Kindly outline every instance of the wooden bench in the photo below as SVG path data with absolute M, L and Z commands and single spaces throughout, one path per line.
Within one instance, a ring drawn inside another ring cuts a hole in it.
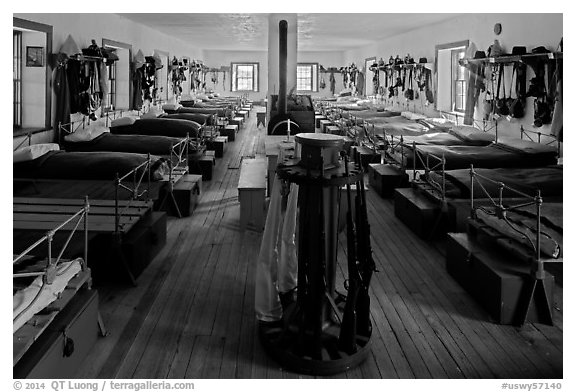
M 238 196 L 240 204 L 240 228 L 244 229 L 249 227 L 260 232 L 264 228 L 265 220 L 265 203 L 266 181 L 266 161 L 263 157 L 254 159 L 243 159 L 240 174 L 238 185 Z
M 257 112 L 257 127 L 261 126 L 260 125 L 260 124 L 265 127 L 266 125 L 266 112 Z

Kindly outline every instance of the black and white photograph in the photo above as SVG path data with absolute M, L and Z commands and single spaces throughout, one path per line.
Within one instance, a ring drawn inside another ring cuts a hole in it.
M 161 4 L 113 11 L 13 12 L 13 157 L 12 184 L 13 330 L 12 384 L 15 390 L 146 390 L 240 388 L 228 381 L 245 380 L 247 388 L 261 388 L 255 380 L 268 380 L 267 387 L 282 390 L 330 388 L 347 392 L 349 388 L 475 391 L 569 389 L 569 340 L 564 341 L 564 319 L 563 53 L 564 29 L 573 21 L 558 4 L 500 9 L 498 3 L 479 9 L 398 5 L 334 5 L 323 2 L 321 6 L 291 5 L 287 11 L 273 6 L 183 5 L 155 13 Z
M 26 49 L 26 67 L 44 67 L 44 47 L 27 46 Z

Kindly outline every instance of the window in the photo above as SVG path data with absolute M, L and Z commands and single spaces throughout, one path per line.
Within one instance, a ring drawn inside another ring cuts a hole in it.
M 465 67 L 460 65 L 459 60 L 465 57 L 465 53 L 469 43 L 467 40 L 454 43 L 441 45 L 436 46 L 437 74 L 437 87 L 435 105 L 437 110 L 448 112 L 460 112 L 462 113 L 466 111 L 466 105 L 468 77 L 468 71 Z
M 297 90 L 303 92 L 318 92 L 318 63 L 297 63 Z
M 13 129 L 20 129 L 22 126 L 22 51 L 22 32 L 14 30 L 13 33 Z
M 459 64 L 459 60 L 464 58 L 465 54 L 464 48 L 451 50 L 452 62 L 452 73 L 453 77 L 452 92 L 453 111 L 465 112 L 467 89 L 467 72 L 465 67 Z
M 107 95 L 104 110 L 114 110 L 116 107 L 116 62 L 107 65 L 108 79 L 108 93 Z
M 231 91 L 259 91 L 258 73 L 259 63 L 232 63 L 231 66 L 232 70 L 231 87 Z

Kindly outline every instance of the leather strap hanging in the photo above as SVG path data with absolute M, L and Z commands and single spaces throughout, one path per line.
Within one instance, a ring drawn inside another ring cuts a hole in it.
M 505 82 L 504 79 L 504 64 L 501 64 L 499 68 L 498 84 L 497 88 L 496 97 L 496 105 L 495 110 L 497 114 L 505 116 L 509 114 L 508 107 L 506 104 Z M 502 86 L 503 96 L 501 97 L 499 96 L 500 92 L 500 86 Z

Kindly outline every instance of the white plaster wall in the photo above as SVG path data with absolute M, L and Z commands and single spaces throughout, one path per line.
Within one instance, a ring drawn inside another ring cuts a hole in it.
M 203 54 L 204 64 L 211 68 L 219 68 L 222 66 L 230 67 L 232 62 L 254 62 L 259 63 L 259 73 L 258 77 L 259 85 L 259 91 L 249 93 L 249 98 L 253 100 L 260 100 L 265 98 L 268 90 L 268 70 L 267 66 L 268 56 L 267 51 L 226 51 L 204 50 Z M 242 92 L 231 92 L 231 76 L 230 72 L 226 72 L 224 82 L 224 75 L 221 71 L 218 75 L 218 82 L 215 86 L 211 81 L 211 73 L 207 73 L 206 82 L 207 88 L 210 88 L 224 96 L 237 96 L 242 95 Z
M 390 56 L 398 54 L 403 58 L 408 52 L 416 59 L 426 56 L 430 62 L 435 58 L 435 46 L 469 39 L 480 50 L 486 50 L 496 37 L 505 50 L 510 51 L 513 46 L 526 46 L 529 52 L 533 47 L 544 45 L 551 50 L 555 50 L 563 35 L 563 14 L 555 14 L 538 13 L 530 14 L 469 14 L 456 16 L 448 21 L 428 26 L 392 37 L 383 37 L 375 44 L 344 52 L 344 62 L 347 64 L 352 62 L 363 63 L 364 59 L 372 56 L 381 57 L 386 61 Z M 524 125 L 527 129 L 538 130 L 532 127 L 533 119 L 533 98 L 528 98 L 526 106 L 526 114 L 522 119 L 500 120 L 498 124 L 499 132 L 504 135 L 519 136 L 520 124 Z M 390 102 L 397 109 L 418 111 L 430 115 L 437 115 L 433 109 L 433 105 L 425 106 L 423 97 L 419 100 L 407 102 L 401 97 Z M 494 35 L 493 28 L 495 23 L 502 23 L 502 33 L 498 36 Z M 484 115 L 478 106 L 475 112 L 475 118 L 481 119 Z M 544 133 L 549 133 L 550 128 L 549 124 L 538 129 Z M 527 81 L 533 76 L 529 68 Z
M 93 38 L 100 46 L 103 38 L 121 42 L 132 45 L 132 57 L 140 48 L 145 55 L 152 55 L 155 49 L 169 52 L 171 57 L 175 56 L 179 59 L 183 56 L 188 56 L 193 59 L 202 59 L 202 49 L 192 44 L 174 37 L 166 35 L 143 25 L 135 23 L 121 16 L 114 14 L 93 13 L 89 14 L 47 13 L 13 13 L 14 17 L 53 26 L 53 51 L 57 52 L 70 33 L 81 49 L 89 46 Z M 44 134 L 36 136 L 40 140 L 52 140 L 54 131 L 50 130 Z M 18 144 L 22 138 L 15 138 L 13 143 Z M 45 90 L 42 89 L 42 94 L 38 94 L 43 96 Z

